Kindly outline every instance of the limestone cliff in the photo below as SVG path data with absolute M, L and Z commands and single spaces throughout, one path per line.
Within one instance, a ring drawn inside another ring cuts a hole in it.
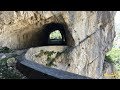
M 59 23 L 63 25 L 66 29 L 65 28 L 67 47 L 67 55 L 65 54 L 61 55 L 61 58 L 57 61 L 55 62 L 57 66 L 56 68 L 64 70 L 82 75 L 87 76 L 94 78 L 102 78 L 103 76 L 103 66 L 105 54 L 107 51 L 111 49 L 113 40 L 114 40 L 115 35 L 114 26 L 114 18 L 115 12 L 111 11 L 1 11 L 0 14 L 0 47 L 6 46 L 13 49 L 20 49 L 33 47 L 38 46 L 43 46 L 46 38 L 46 33 L 45 35 L 44 29 L 45 25 L 52 23 Z M 34 51 L 34 48 L 31 48 L 27 53 Z M 28 58 L 33 57 L 28 55 L 30 54 L 26 54 Z M 63 65 L 62 67 L 59 65 Z M 61 60 L 62 57 L 62 61 Z

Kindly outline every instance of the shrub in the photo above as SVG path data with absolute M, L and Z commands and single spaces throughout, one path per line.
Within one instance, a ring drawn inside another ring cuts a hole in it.
M 16 61 L 8 58 L 3 58 L 5 59 L 1 59 L 0 62 L 0 79 L 25 79 L 26 77 L 21 74 L 16 68 L 15 66 L 10 66 L 7 64 L 9 59 L 10 60 L 12 60 L 11 63 L 13 62 L 14 64 L 15 62 Z M 12 58 L 14 58 L 13 56 Z M 10 62 L 11 61 L 9 61 L 9 62 Z
M 106 57 L 106 60 L 114 63 L 115 67 L 119 72 L 120 70 L 120 49 L 118 48 L 112 48 L 112 50 L 107 53 L 105 59 Z
M 0 49 L 0 53 L 9 53 L 13 51 L 7 47 L 3 47 Z

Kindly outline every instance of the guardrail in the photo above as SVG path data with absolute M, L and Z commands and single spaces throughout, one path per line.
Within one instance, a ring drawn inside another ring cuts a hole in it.
M 88 77 L 87 77 L 72 73 L 65 71 L 60 70 L 53 68 L 47 67 L 41 64 L 36 63 L 36 62 L 24 59 L 25 60 L 18 61 L 16 65 L 17 69 L 22 73 L 24 74 L 22 75 L 24 75 L 29 79 L 93 79 Z

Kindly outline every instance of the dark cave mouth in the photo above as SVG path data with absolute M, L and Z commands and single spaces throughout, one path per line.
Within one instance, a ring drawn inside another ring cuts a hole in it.
M 65 24 L 57 23 L 50 23 L 45 25 L 42 27 L 42 30 L 40 30 L 41 32 L 39 36 L 41 36 L 39 38 L 39 42 L 40 40 L 39 46 L 72 46 L 69 44 L 72 44 L 71 41 L 74 42 L 72 40 L 74 39 L 71 39 L 72 37 L 66 25 Z
M 51 46 L 69 46 L 71 47 L 75 45 L 74 42 L 74 40 L 70 32 L 70 31 L 65 23 L 55 23 L 54 22 L 46 24 L 41 27 L 36 29 L 31 32 L 23 34 L 25 35 L 23 36 L 27 38 L 21 43 L 19 44 L 21 44 L 20 49 L 28 49 L 32 47 L 36 47 Z

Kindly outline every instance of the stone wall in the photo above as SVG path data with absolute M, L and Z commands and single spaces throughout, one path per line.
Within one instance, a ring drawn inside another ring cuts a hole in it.
M 39 46 L 40 44 L 40 36 L 43 34 L 39 33 L 43 30 L 43 26 L 50 23 L 61 23 L 65 25 L 68 29 L 65 31 L 67 36 L 68 45 L 67 60 L 68 64 L 67 62 L 65 65 L 69 64 L 69 67 L 65 69 L 67 71 L 86 76 L 94 78 L 102 78 L 103 76 L 103 65 L 104 61 L 105 53 L 111 49 L 113 40 L 114 40 L 115 35 L 114 26 L 114 18 L 115 12 L 111 11 L 1 11 L 0 14 L 0 45 L 1 47 L 6 46 L 13 49 L 18 49 L 29 48 L 33 46 Z

